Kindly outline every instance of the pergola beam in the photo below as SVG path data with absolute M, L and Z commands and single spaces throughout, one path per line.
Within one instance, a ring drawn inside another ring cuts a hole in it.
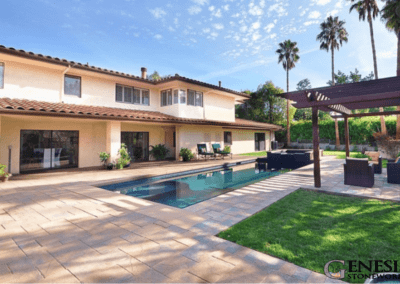
M 344 129 L 345 139 L 345 143 L 346 157 L 349 157 L 350 153 L 350 144 L 349 129 L 348 118 L 346 115 L 344 118 Z
M 359 117 L 374 116 L 378 116 L 395 115 L 400 115 L 400 111 L 387 111 L 385 112 L 379 112 L 367 113 L 363 113 L 351 114 L 347 115 L 348 118 Z M 332 118 L 343 118 L 346 116 L 332 116 Z
M 306 99 L 307 97 L 308 104 L 318 103 L 322 102 L 328 104 L 324 106 L 335 112 L 341 113 L 346 115 L 351 114 L 351 111 L 342 105 L 340 104 L 335 104 L 330 102 L 330 98 L 322 94 L 317 92 L 311 93 L 306 91 L 305 93 Z
M 396 91 L 397 92 L 391 92 L 376 94 L 353 96 L 347 96 L 344 94 L 339 98 L 332 98 L 328 100 L 311 101 L 305 102 L 299 102 L 292 105 L 297 108 L 301 108 L 312 107 L 316 106 L 319 107 L 324 106 L 328 106 L 334 104 L 345 104 L 349 103 L 370 102 L 375 102 L 390 99 L 396 99 L 396 98 L 400 99 L 400 92 Z
M 312 117 L 313 137 L 313 148 L 314 168 L 314 186 L 318 188 L 322 187 L 321 186 L 321 181 L 320 162 L 319 141 L 319 136 L 318 115 L 318 108 L 313 106 L 312 111 Z

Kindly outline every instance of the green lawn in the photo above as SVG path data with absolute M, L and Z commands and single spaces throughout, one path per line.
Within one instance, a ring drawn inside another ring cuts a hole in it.
M 267 156 L 267 152 L 265 151 L 259 151 L 261 152 L 256 152 L 241 154 L 239 155 L 248 156 L 253 156 L 258 157 L 262 156 L 266 157 Z
M 324 264 L 331 260 L 346 260 L 345 270 L 349 271 L 348 260 L 360 260 L 368 264 L 368 260 L 397 260 L 400 254 L 400 203 L 330 195 L 302 190 L 298 190 L 273 204 L 264 210 L 222 232 L 217 236 L 239 244 L 283 259 L 300 266 L 323 274 Z M 361 283 L 365 280 L 348 279 L 346 274 L 345 282 Z M 332 270 L 342 269 L 344 267 L 331 265 Z

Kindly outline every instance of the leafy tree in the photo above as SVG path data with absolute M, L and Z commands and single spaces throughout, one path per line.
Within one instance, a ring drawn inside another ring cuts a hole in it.
M 326 83 L 330 86 L 341 84 L 354 83 L 360 82 L 374 80 L 374 75 L 372 71 L 369 75 L 363 77 L 359 72 L 357 68 L 356 68 L 354 72 L 350 71 L 350 74 L 348 75 L 343 72 L 339 70 L 337 74 L 334 74 L 335 78 L 335 84 L 332 84 L 332 81 L 330 80 Z
M 381 20 L 384 22 L 387 29 L 394 32 L 398 38 L 397 49 L 397 76 L 400 76 L 400 1 L 396 0 L 381 0 L 385 2 L 385 5 L 382 9 L 381 14 Z M 400 115 L 397 115 L 396 138 L 396 140 L 400 140 Z M 397 106 L 397 110 L 400 111 L 400 106 Z
M 236 117 L 241 118 L 253 120 L 262 122 L 280 124 L 284 121 L 285 99 L 284 99 L 276 95 L 284 92 L 281 88 L 275 86 L 272 82 L 268 81 L 264 85 L 260 85 L 255 92 L 250 93 L 251 98 L 241 105 L 236 105 Z
M 312 115 L 312 111 L 311 108 L 305 108 L 301 109 L 297 109 L 294 115 L 294 120 L 311 120 Z M 298 82 L 296 90 L 299 91 L 310 89 L 312 88 L 312 86 L 309 79 L 307 78 Z
M 286 71 L 287 75 L 287 92 L 289 92 L 289 71 L 295 67 L 295 64 L 300 58 L 298 54 L 300 49 L 297 46 L 297 42 L 292 42 L 291 40 L 287 40 L 279 44 L 280 49 L 275 50 L 278 55 L 278 64 L 282 63 L 283 67 Z M 287 115 L 287 142 L 290 146 L 290 112 L 291 104 L 290 100 L 287 100 L 287 105 L 286 109 Z
M 374 69 L 375 79 L 378 79 L 378 73 L 376 53 L 374 37 L 373 26 L 372 20 L 379 14 L 379 8 L 377 4 L 376 0 L 349 0 L 354 4 L 350 7 L 350 11 L 355 10 L 357 11 L 359 16 L 359 20 L 365 21 L 366 18 L 369 24 L 370 32 L 371 42 L 373 57 Z M 380 116 L 382 133 L 387 134 L 386 124 L 385 123 L 384 116 Z M 379 108 L 379 112 L 383 112 L 383 107 Z
M 147 74 L 147 79 L 154 80 L 160 80 L 161 78 L 161 77 L 158 72 L 159 71 L 154 71 L 152 74 L 148 75 Z

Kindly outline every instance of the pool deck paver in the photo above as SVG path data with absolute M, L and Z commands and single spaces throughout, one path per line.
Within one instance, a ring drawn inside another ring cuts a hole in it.
M 106 179 L 97 173 L 75 174 L 61 178 L 57 183 L 55 177 L 11 181 L 0 185 L 0 282 L 8 283 L 15 282 L 61 282 L 65 283 L 134 282 L 148 283 L 156 282 L 180 283 L 185 282 L 200 283 L 204 282 L 267 283 L 334 283 L 339 281 L 328 278 L 324 275 L 219 238 L 215 235 L 270 205 L 301 187 L 313 190 L 313 166 L 306 167 L 247 186 L 186 208 L 180 209 L 104 190 L 95 186 L 95 182 Z M 320 191 L 400 201 L 400 186 L 387 184 L 385 168 L 382 175 L 375 175 L 375 186 L 371 189 L 343 185 L 343 160 L 337 160 L 331 157 L 324 157 L 321 162 L 322 179 Z M 131 175 L 143 176 L 154 169 L 149 168 L 138 172 L 128 171 Z M 161 170 L 166 173 L 177 171 L 177 167 Z M 74 182 L 77 175 L 81 178 Z

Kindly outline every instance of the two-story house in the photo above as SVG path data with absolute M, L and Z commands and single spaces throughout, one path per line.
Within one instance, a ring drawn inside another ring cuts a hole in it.
M 0 163 L 11 167 L 10 172 L 15 174 L 47 169 L 75 167 L 91 167 L 100 165 L 99 152 L 105 151 L 111 154 L 111 161 L 116 159 L 121 143 L 125 143 L 134 161 L 149 161 L 149 146 L 164 143 L 169 149 L 169 157 L 179 159 L 179 150 L 184 147 L 196 152 L 196 144 L 205 142 L 211 151 L 211 143 L 219 143 L 223 146 L 230 145 L 234 154 L 257 151 L 268 150 L 274 137 L 274 131 L 281 130 L 280 126 L 235 118 L 235 104 L 239 104 L 250 97 L 246 94 L 176 75 L 165 79 L 157 80 L 148 80 L 145 67 L 140 77 L 53 57 L 0 46 Z

